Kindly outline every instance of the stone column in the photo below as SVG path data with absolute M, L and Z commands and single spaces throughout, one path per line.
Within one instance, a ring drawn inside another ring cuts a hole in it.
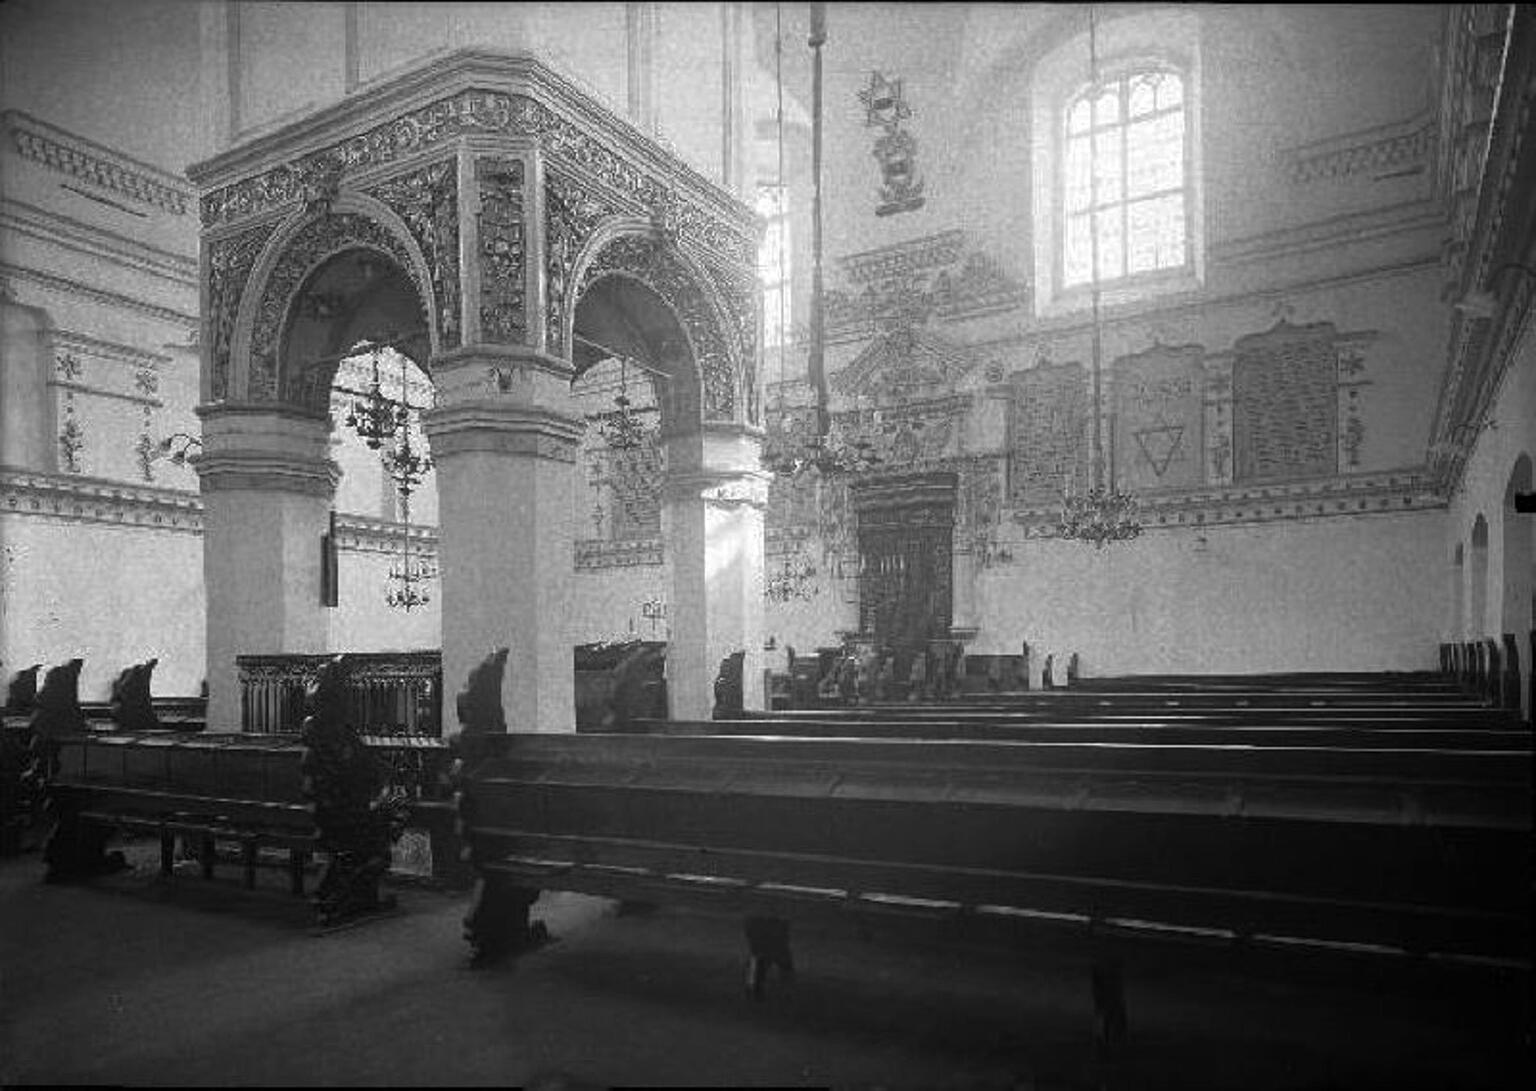
M 321 600 L 321 540 L 341 471 L 329 457 L 329 423 L 326 417 L 288 408 L 218 406 L 198 409 L 203 422 L 203 448 L 192 460 L 199 477 L 204 506 L 204 570 L 209 731 L 238 731 L 241 727 L 241 702 L 235 658 L 241 654 L 318 653 L 328 651 L 330 617 Z
M 478 349 L 443 355 L 432 363 L 440 405 L 423 418 L 438 478 L 445 736 L 461 731 L 453 701 L 474 667 L 499 646 L 511 649 L 503 681 L 503 706 L 509 731 L 571 732 L 575 730 L 573 647 L 569 621 L 573 586 L 573 482 L 575 454 L 584 425 L 569 411 L 569 365 L 544 355 Z
M 674 719 L 709 719 L 714 705 L 714 683 L 722 658 L 736 651 L 744 651 L 744 708 L 762 709 L 765 702 L 762 677 L 764 540 L 763 521 L 767 498 L 767 475 L 760 468 L 761 434 L 739 425 L 707 425 L 697 434 L 666 438 L 667 475 L 663 512 L 663 531 L 672 566 L 671 621 L 667 665 L 670 712 Z

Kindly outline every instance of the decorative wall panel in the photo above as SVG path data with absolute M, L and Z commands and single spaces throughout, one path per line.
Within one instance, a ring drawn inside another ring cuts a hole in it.
M 1112 372 L 1116 411 L 1115 434 L 1115 473 L 1118 486 L 1137 492 L 1162 488 L 1197 487 L 1203 484 L 1204 352 L 1203 345 L 1173 346 L 1154 344 L 1149 350 L 1116 360 Z
M 477 220 L 480 278 L 480 334 L 484 342 L 523 344 L 527 341 L 526 290 L 526 247 L 524 217 L 524 163 L 518 158 L 484 158 L 475 161 L 475 178 L 480 204 Z
M 1277 481 L 1332 474 L 1338 471 L 1338 419 L 1336 330 L 1330 322 L 1297 327 L 1282 319 L 1272 330 L 1239 339 L 1235 347 L 1233 379 L 1234 480 L 1241 482 Z
M 211 367 L 211 399 L 218 400 L 228 397 L 229 359 L 237 311 L 255 260 L 277 226 L 274 221 L 208 243 L 208 295 L 207 314 Z
M 372 193 L 401 217 L 423 254 L 432 283 L 442 348 L 456 347 L 461 344 L 457 159 L 449 158 L 422 167 L 374 187 Z M 481 187 L 482 202 L 486 199 L 485 188 Z
M 1074 488 L 1086 488 L 1091 478 L 1090 424 L 1091 404 L 1086 370 L 1079 364 L 1044 364 L 1013 373 L 1008 425 L 1008 492 L 1011 503 L 1022 507 L 1058 506 L 1064 486 L 1070 481 Z

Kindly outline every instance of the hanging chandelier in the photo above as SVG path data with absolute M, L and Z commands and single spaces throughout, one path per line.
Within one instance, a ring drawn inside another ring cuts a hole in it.
M 372 450 L 379 450 L 385 440 L 392 438 L 409 419 L 409 407 L 395 402 L 382 393 L 380 377 L 378 348 L 374 347 L 372 354 L 372 376 L 369 390 L 362 400 L 354 400 L 344 421 Z
M 833 432 L 825 370 L 825 321 L 823 295 L 822 186 L 822 48 L 826 41 L 825 3 L 811 3 L 808 43 L 813 52 L 812 163 L 812 275 L 807 372 L 816 395 L 814 427 L 808 435 L 785 426 L 765 444 L 761 460 L 764 469 L 778 477 L 793 478 L 810 472 L 826 479 L 869 472 L 884 462 L 868 439 L 857 434 L 851 439 Z M 780 194 L 784 188 L 782 32 L 775 39 L 778 104 L 777 121 L 778 139 L 777 184 Z M 783 403 L 784 337 L 779 339 L 780 392 L 779 419 L 786 422 Z M 785 283 L 784 247 L 778 247 L 779 283 Z M 780 292 L 781 328 L 784 294 Z
M 1089 216 L 1091 260 L 1093 438 L 1092 443 L 1092 486 L 1085 492 L 1077 494 L 1069 484 L 1064 487 L 1058 533 L 1061 538 L 1091 543 L 1099 550 L 1110 542 L 1127 541 L 1139 536 L 1143 528 L 1138 518 L 1139 501 L 1133 494 L 1118 490 L 1108 479 L 1103 445 L 1101 289 L 1097 194 L 1099 182 L 1096 157 L 1097 138 L 1090 138 L 1089 143 L 1089 176 L 1094 192 Z M 1100 83 L 1094 8 L 1089 5 L 1090 94 L 1095 94 Z
M 397 438 L 395 447 L 383 457 L 384 467 L 393 479 L 401 502 L 401 560 L 389 569 L 385 597 L 387 606 L 407 611 L 424 606 L 432 600 L 426 585 L 437 576 L 437 570 L 421 557 L 413 559 L 411 552 L 410 523 L 410 500 L 434 465 L 427 452 L 417 450 L 411 440 L 412 408 L 409 401 L 407 358 L 401 353 L 400 403 L 392 403 L 393 433 Z M 377 359 L 375 354 L 372 391 L 385 401 L 379 387 Z
M 627 357 L 619 355 L 621 372 L 619 393 L 614 398 L 614 409 L 588 415 L 586 419 L 595 423 L 603 443 L 611 450 L 632 450 L 640 448 L 646 441 L 648 433 L 642 419 L 645 414 L 657 412 L 655 407 L 635 408 L 627 392 Z

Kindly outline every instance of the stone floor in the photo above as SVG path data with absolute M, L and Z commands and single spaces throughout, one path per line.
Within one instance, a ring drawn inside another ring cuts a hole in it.
M 1414 998 L 1357 987 L 1303 987 L 1215 972 L 1174 971 L 1128 978 L 1131 1044 L 1114 1058 L 1095 1056 L 1087 975 L 1078 967 L 861 939 L 838 931 L 796 928 L 799 980 L 756 1004 L 742 993 L 744 944 L 737 920 L 668 909 L 645 915 L 618 915 L 611 902 L 548 894 L 540 910 L 558 941 L 502 969 L 471 971 L 459 931 L 467 896 L 414 886 L 399 888 L 400 911 L 354 928 L 315 936 L 303 903 L 285 895 L 281 870 L 264 871 L 258 891 L 242 891 L 233 866 L 209 883 L 192 873 L 159 880 L 152 846 L 130 845 L 134 870 L 84 886 L 44 886 L 36 855 L 0 860 L 0 1084 L 251 1085 L 520 1085 L 555 1089 L 614 1085 L 1250 1089 L 1497 1088 L 1529 1086 L 1529 1027 L 1512 1012 L 1477 1016 L 1457 997 Z

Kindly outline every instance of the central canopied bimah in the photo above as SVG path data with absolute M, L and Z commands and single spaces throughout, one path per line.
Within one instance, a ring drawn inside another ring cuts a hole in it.
M 503 697 L 511 730 L 573 731 L 572 496 L 575 454 L 583 426 L 571 399 L 570 381 L 616 343 L 665 373 L 660 397 L 667 470 L 663 510 L 674 583 L 668 678 L 674 716 L 708 717 L 717 665 L 730 652 L 746 652 L 747 703 L 760 708 L 762 517 L 767 488 L 759 470 L 757 219 L 749 208 L 531 57 L 467 51 L 389 81 L 188 169 L 202 193 L 202 451 L 196 462 L 205 499 L 209 723 L 229 730 L 240 721 L 236 654 L 333 651 L 320 591 L 320 545 L 339 472 L 327 452 L 329 389 L 340 358 L 361 341 L 388 341 L 422 365 L 435 384 L 436 404 L 425 421 L 438 474 L 443 669 L 450 694 L 491 649 L 510 647 Z M 451 702 L 445 705 L 445 732 L 459 728 Z

